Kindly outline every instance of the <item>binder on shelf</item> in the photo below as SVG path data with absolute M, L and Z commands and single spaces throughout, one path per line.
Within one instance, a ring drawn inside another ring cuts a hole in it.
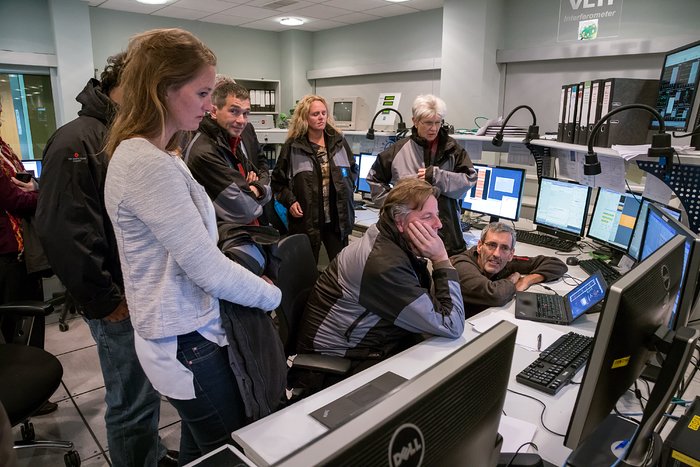
M 574 125 L 573 126 L 573 133 L 571 139 L 572 139 L 571 143 L 576 144 L 578 140 L 578 137 L 581 120 L 583 105 L 584 82 L 582 82 L 577 84 L 576 104 Z
M 604 92 L 603 91 L 605 80 L 598 79 L 591 82 L 591 95 L 588 125 L 586 132 L 586 137 L 582 144 L 586 146 L 588 137 L 594 125 L 602 116 L 603 96 Z M 593 142 L 594 146 L 600 146 L 598 139 L 598 134 Z
M 270 90 L 270 100 L 271 106 L 270 110 L 271 112 L 275 112 L 276 108 L 276 99 L 275 92 L 274 90 Z
M 630 109 L 630 110 L 616 114 L 601 126 L 600 135 L 597 146 L 608 147 L 614 145 L 631 145 L 644 144 L 648 142 L 650 133 L 649 126 L 651 117 L 646 111 L 639 109 Z M 659 81 L 651 79 L 615 78 L 605 79 L 601 117 L 610 111 L 625 105 L 636 103 L 655 106 L 658 92 Z
M 567 91 L 568 85 L 562 85 L 560 100 L 559 117 L 557 131 L 557 141 L 563 142 L 564 128 L 567 107 L 568 99 L 568 95 Z
M 576 136 L 577 144 L 585 146 L 588 133 L 588 126 L 590 110 L 592 81 L 584 81 L 583 86 L 581 112 Z
M 567 116 L 565 124 L 564 143 L 574 143 L 575 126 L 576 116 L 577 98 L 578 88 L 578 84 L 572 84 L 569 88 L 568 95 L 569 93 L 568 102 Z

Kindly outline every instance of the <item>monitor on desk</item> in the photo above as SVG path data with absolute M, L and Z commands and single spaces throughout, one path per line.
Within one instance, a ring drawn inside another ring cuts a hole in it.
M 324 434 L 279 462 L 276 466 L 327 465 L 368 466 L 373 465 L 453 465 L 496 466 L 502 440 L 497 432 L 507 389 L 517 327 L 511 323 L 502 321 L 452 354 L 382 398 L 373 406 L 341 426 Z
M 370 153 L 361 153 L 359 157 L 360 157 L 360 161 L 358 181 L 358 185 L 357 192 L 369 194 L 371 192 L 370 187 L 366 180 L 368 174 L 377 157 L 377 155 Z
M 617 454 L 631 461 L 646 453 L 654 429 L 672 396 L 689 360 L 695 343 L 688 338 L 696 332 L 683 327 L 673 333 L 666 326 L 672 311 L 673 298 L 680 288 L 684 242 L 682 237 L 675 237 L 627 274 L 610 286 L 603 311 L 598 322 L 588 364 L 586 368 L 565 439 L 565 446 L 575 450 L 566 464 L 573 466 L 613 465 Z M 661 348 L 667 356 L 661 376 L 655 385 L 638 426 L 610 414 L 619 399 L 639 377 L 652 353 Z M 626 453 L 612 453 L 613 446 L 623 445 L 625 440 L 629 441 Z M 673 343 L 665 347 L 664 341 Z
M 636 261 L 640 260 L 641 247 L 643 234 L 645 229 L 649 203 L 653 202 L 652 200 L 643 197 L 641 207 L 630 243 L 628 250 L 628 255 Z M 681 214 L 680 210 L 666 206 L 655 204 L 659 207 L 667 214 L 680 222 Z
M 552 178 L 542 177 L 540 181 L 534 220 L 537 230 L 563 237 L 578 240 L 583 234 L 591 193 L 591 188 L 571 181 L 562 181 Z
M 477 172 L 477 182 L 467 193 L 462 201 L 462 208 L 469 211 L 491 216 L 489 222 L 497 221 L 502 218 L 514 221 L 519 220 L 520 209 L 525 182 L 525 169 L 502 167 L 491 167 L 475 164 L 474 167 Z
M 638 195 L 631 193 L 620 193 L 601 187 L 598 192 L 588 229 L 587 237 L 602 243 L 619 252 L 627 252 L 634 230 L 641 204 L 641 199 Z
M 42 167 L 42 160 L 36 160 L 32 159 L 30 160 L 21 160 L 22 164 L 27 172 L 31 173 L 34 178 L 40 178 L 41 171 Z

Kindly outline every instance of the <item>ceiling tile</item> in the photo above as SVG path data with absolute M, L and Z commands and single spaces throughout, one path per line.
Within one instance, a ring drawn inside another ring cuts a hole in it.
M 316 4 L 309 0 L 296 0 L 292 5 L 276 8 L 267 8 L 273 11 L 289 11 L 310 6 Z M 251 6 L 259 7 L 263 7 L 270 4 L 278 3 L 278 0 L 251 0 L 244 4 Z
M 331 19 L 338 16 L 351 13 L 352 11 L 345 9 L 317 4 L 319 5 L 315 5 L 290 12 L 295 15 L 308 16 L 315 18 L 322 19 Z
M 405 5 L 414 8 L 422 10 L 427 10 L 439 8 L 443 8 L 444 0 L 413 0 Z
M 186 8 L 188 9 L 199 10 L 203 12 L 212 12 L 210 13 L 220 12 L 236 6 L 236 4 L 220 0 L 179 0 L 171 5 L 174 7 Z M 238 4 L 243 3 L 240 0 Z
M 183 8 L 176 6 L 169 6 L 151 14 L 155 16 L 160 16 L 183 19 L 193 20 L 197 20 L 211 14 L 212 13 L 200 10 L 196 10 L 187 8 Z
M 225 11 L 225 14 L 232 16 L 239 16 L 244 18 L 253 19 L 261 19 L 276 15 L 277 13 L 273 10 L 266 9 L 244 5 L 239 5 L 231 8 Z
M 317 31 L 339 27 L 346 26 L 346 24 L 341 23 L 333 21 L 325 20 L 319 20 L 306 23 L 296 28 L 298 29 L 308 31 Z
M 254 21 L 241 25 L 241 27 L 262 30 L 273 31 L 280 32 L 289 29 L 294 29 L 287 26 L 280 24 L 277 20 L 269 19 L 266 19 Z
M 357 12 L 349 14 L 338 16 L 332 19 L 335 21 L 341 22 L 343 23 L 352 24 L 370 21 L 381 19 L 381 17 L 369 15 L 362 13 Z
M 218 13 L 208 16 L 204 17 L 199 20 L 200 21 L 219 24 L 237 26 L 251 21 L 251 18 L 245 18 L 238 16 L 227 15 L 223 13 Z
M 102 8 L 112 9 L 116 10 L 139 13 L 148 14 L 163 8 L 163 5 L 149 5 L 138 3 L 132 0 L 108 0 L 99 5 Z
M 387 2 L 384 0 L 351 0 L 353 1 L 345 0 L 327 0 L 323 5 L 338 7 L 354 11 L 361 12 L 371 8 L 378 8 L 387 5 Z
M 396 16 L 406 14 L 415 13 L 420 10 L 418 10 L 400 5 L 395 4 L 377 8 L 371 9 L 366 11 L 367 15 L 368 14 L 384 17 Z

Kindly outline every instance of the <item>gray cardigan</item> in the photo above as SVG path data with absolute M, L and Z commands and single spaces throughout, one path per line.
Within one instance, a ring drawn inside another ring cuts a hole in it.
M 219 299 L 265 310 L 273 310 L 280 303 L 281 291 L 227 258 L 217 247 L 217 229 L 213 206 L 203 187 L 194 180 L 183 161 L 160 150 L 145 139 L 133 138 L 122 142 L 115 151 L 108 169 L 105 188 L 105 204 L 115 232 L 124 278 L 124 288 L 134 328 L 143 339 L 154 339 L 185 334 L 199 329 L 219 315 Z

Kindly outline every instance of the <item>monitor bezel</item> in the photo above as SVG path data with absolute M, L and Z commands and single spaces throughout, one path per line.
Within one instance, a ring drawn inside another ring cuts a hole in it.
M 697 86 L 700 86 L 700 71 L 699 69 L 695 79 L 695 92 L 690 107 L 690 111 L 683 127 L 678 127 L 666 125 L 666 131 L 686 132 L 690 126 L 694 121 L 693 116 L 700 113 L 697 103 L 698 103 L 698 95 L 700 91 Z M 665 54 L 659 77 L 659 88 L 657 94 L 657 100 L 654 106 L 655 109 L 659 110 L 659 99 L 661 92 L 662 79 L 667 66 L 667 62 L 670 56 L 689 49 L 700 46 L 700 40 L 679 47 L 670 51 Z M 656 119 L 652 118 L 649 127 L 650 129 L 655 130 L 659 128 L 659 125 Z
M 362 152 L 359 154 L 360 158 L 360 163 L 358 168 L 357 187 L 356 192 L 364 194 L 371 194 L 371 188 L 368 183 L 368 187 L 367 191 L 360 189 L 360 184 L 362 179 L 361 176 L 361 169 L 363 166 L 361 161 L 363 156 L 373 156 L 376 162 L 378 155 L 372 152 Z M 367 183 L 365 177 L 365 183 Z M 372 164 L 374 164 L 374 160 Z M 371 165 L 370 168 L 371 171 Z
M 333 118 L 333 123 L 337 128 L 347 130 L 357 130 L 358 96 L 352 97 L 333 97 L 327 99 L 330 108 L 329 113 Z M 351 120 L 340 120 L 336 119 L 334 111 L 335 111 L 335 105 L 339 103 L 343 103 L 348 102 L 352 104 L 351 116 Z
M 643 203 L 643 196 L 628 190 L 624 193 L 620 193 L 604 187 L 598 187 L 592 213 L 588 222 L 587 221 L 586 237 L 604 245 L 616 251 L 627 253 L 637 224 L 637 220 Z M 593 225 L 595 216 L 602 190 L 612 193 L 630 195 L 639 202 L 639 207 L 635 216 L 635 224 L 632 230 L 632 234 L 626 247 L 621 247 L 607 240 L 596 237 L 591 234 L 591 229 Z
M 587 221 L 588 213 L 590 206 L 590 200 L 592 192 L 592 187 L 572 180 L 560 180 L 556 178 L 544 176 L 540 178 L 538 185 L 538 192 L 535 209 L 533 216 L 533 223 L 534 225 L 543 227 L 547 233 L 551 232 L 556 235 L 560 234 L 564 236 L 581 238 L 583 237 Z M 587 188 L 587 193 L 583 218 L 581 222 L 581 229 L 576 233 L 546 224 L 541 222 L 537 222 L 537 214 L 540 208 L 540 204 L 542 187 L 542 181 L 549 180 L 553 182 L 565 183 L 585 187 Z
M 631 258 L 636 262 L 639 262 L 641 257 L 641 253 L 643 246 L 643 239 L 645 226 L 645 222 L 640 224 L 639 220 L 639 216 L 641 215 L 644 204 L 645 201 L 649 204 L 655 204 L 662 207 L 663 209 L 667 209 L 675 212 L 679 214 L 678 222 L 682 222 L 682 210 L 677 208 L 660 203 L 656 201 L 649 197 L 641 196 L 642 202 L 640 206 L 640 210 L 637 217 L 638 217 L 633 234 L 628 247 L 627 254 Z M 641 229 L 641 233 L 642 237 L 640 240 L 640 246 L 639 253 L 636 257 L 631 254 L 629 250 L 631 246 L 632 240 L 637 232 L 637 229 Z
M 497 214 L 477 210 L 464 207 L 464 196 L 459 203 L 463 213 L 464 211 L 473 212 L 482 215 L 487 215 L 492 217 L 496 217 L 500 219 L 505 219 L 513 221 L 518 221 L 520 217 L 520 213 L 522 208 L 522 201 L 526 179 L 527 172 L 524 168 L 519 168 L 503 166 L 492 166 L 485 164 L 473 164 L 474 167 L 482 167 L 494 169 L 500 169 L 516 171 L 520 172 L 522 174 L 520 190 L 518 197 L 518 205 L 515 217 L 513 218 Z M 468 189 L 471 190 L 472 186 Z

